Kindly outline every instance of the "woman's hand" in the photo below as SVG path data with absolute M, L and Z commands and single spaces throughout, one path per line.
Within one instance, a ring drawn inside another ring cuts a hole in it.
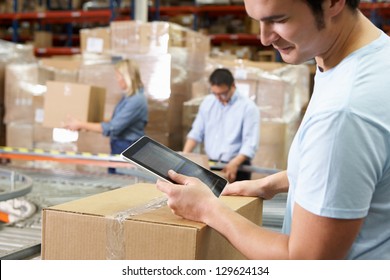
M 69 116 L 65 119 L 67 120 L 64 122 L 63 128 L 68 129 L 74 131 L 78 131 L 82 129 L 82 122 L 81 122 L 77 119 L 73 117 Z

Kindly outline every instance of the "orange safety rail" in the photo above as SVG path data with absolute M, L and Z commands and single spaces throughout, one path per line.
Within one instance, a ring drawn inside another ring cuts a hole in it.
M 68 164 L 83 165 L 90 165 L 106 167 L 136 168 L 134 164 L 129 163 L 122 160 L 117 156 L 112 156 L 104 154 L 78 153 L 68 152 L 49 151 L 45 151 L 38 149 L 33 149 L 31 150 L 23 148 L 0 147 L 0 158 L 30 161 L 54 161 Z

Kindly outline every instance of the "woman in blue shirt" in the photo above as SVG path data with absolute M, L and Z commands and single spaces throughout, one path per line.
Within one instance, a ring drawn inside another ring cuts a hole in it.
M 125 59 L 118 62 L 115 66 L 115 73 L 120 87 L 123 92 L 123 96 L 115 108 L 111 120 L 99 123 L 85 122 L 79 120 L 71 117 L 68 118 L 65 128 L 72 130 L 84 130 L 98 132 L 110 138 L 111 154 L 119 154 L 129 146 L 145 134 L 144 129 L 148 121 L 148 112 L 147 101 L 143 91 L 143 84 L 141 80 L 138 66 L 134 61 Z M 115 168 L 109 168 L 109 173 L 116 173 Z

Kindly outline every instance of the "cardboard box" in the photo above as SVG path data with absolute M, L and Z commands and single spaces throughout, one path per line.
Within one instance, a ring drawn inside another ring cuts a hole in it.
M 82 121 L 95 122 L 102 122 L 104 117 L 105 88 L 96 87 L 89 85 L 72 83 L 49 81 L 47 84 L 47 91 L 45 95 L 44 106 L 44 117 L 43 126 L 55 128 L 56 127 L 62 127 L 64 122 L 69 115 Z
M 79 75 L 79 82 L 84 84 L 88 84 L 104 88 L 106 89 L 105 107 L 104 118 L 109 120 L 112 116 L 116 106 L 119 102 L 123 95 L 122 90 L 121 90 L 117 79 L 115 73 L 115 65 L 110 62 L 108 63 L 102 63 L 90 65 L 84 65 L 80 68 Z
M 28 123 L 24 123 L 13 122 L 6 124 L 6 145 L 12 147 L 20 147 L 29 148 L 29 149 L 33 148 L 33 125 Z
M 149 54 L 157 55 L 158 54 L 168 54 L 169 28 L 169 23 L 165 22 L 149 22 L 145 23 L 138 21 L 126 20 L 124 21 L 114 21 L 110 23 L 111 35 L 111 48 L 113 53 Z
M 82 52 L 98 53 L 99 54 L 104 53 L 110 51 L 111 47 L 111 38 L 110 29 L 106 27 L 97 27 L 99 28 L 85 29 L 80 29 L 80 36 L 81 40 L 80 44 Z
M 20 62 L 11 63 L 6 66 L 4 91 L 5 89 L 5 115 L 3 120 L 5 124 L 12 122 L 20 122 L 32 124 L 34 122 L 33 99 L 34 94 L 36 94 L 36 85 L 38 78 L 38 68 L 35 62 L 26 61 L 26 63 Z
M 274 168 L 283 170 L 287 168 L 287 162 L 289 150 L 293 140 L 301 121 L 301 116 L 298 114 L 294 114 L 283 120 L 271 119 L 262 119 L 260 126 L 260 137 L 259 148 L 252 160 L 252 165 L 267 168 Z
M 53 35 L 51 32 L 45 31 L 35 31 L 34 34 L 34 47 L 37 48 L 45 48 L 52 47 L 53 45 Z
M 80 59 L 76 59 L 79 57 L 75 57 L 74 59 L 56 58 L 41 58 L 39 61 L 39 66 L 45 68 L 47 68 L 53 71 L 67 71 L 76 72 L 80 69 L 82 62 Z
M 81 66 L 82 61 L 76 57 L 70 59 L 60 58 L 43 58 L 39 60 L 39 83 L 45 84 L 48 81 L 52 80 L 66 82 L 77 82 L 78 80 L 79 70 Z
M 80 130 L 79 135 L 77 142 L 77 151 L 80 152 L 88 152 L 93 154 L 97 154 L 101 153 L 110 154 L 110 139 L 102 134 L 90 131 L 81 131 Z
M 4 124 L 1 120 L 0 125 L 0 144 L 1 146 L 5 146 L 6 144 L 6 129 Z M 0 119 L 3 120 L 4 115 L 4 111 L 5 111 L 4 107 L 1 103 L 0 105 Z
M 164 206 L 165 196 L 152 184 L 138 184 L 91 196 L 56 206 L 50 207 L 43 210 L 42 243 L 42 259 L 71 259 L 75 260 L 84 259 L 223 259 L 243 259 L 243 257 L 227 240 L 214 230 L 202 223 L 186 220 L 174 215 L 168 207 Z M 262 201 L 258 197 L 220 197 L 228 206 L 260 226 L 262 215 Z

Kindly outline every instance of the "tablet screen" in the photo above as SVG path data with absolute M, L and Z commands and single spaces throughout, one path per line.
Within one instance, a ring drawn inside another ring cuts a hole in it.
M 131 161 L 148 170 L 161 178 L 174 183 L 168 176 L 168 171 L 171 169 L 181 174 L 198 178 L 210 188 L 217 197 L 218 197 L 227 183 L 225 179 L 208 170 L 161 144 L 148 137 L 144 136 L 122 153 L 122 157 Z

